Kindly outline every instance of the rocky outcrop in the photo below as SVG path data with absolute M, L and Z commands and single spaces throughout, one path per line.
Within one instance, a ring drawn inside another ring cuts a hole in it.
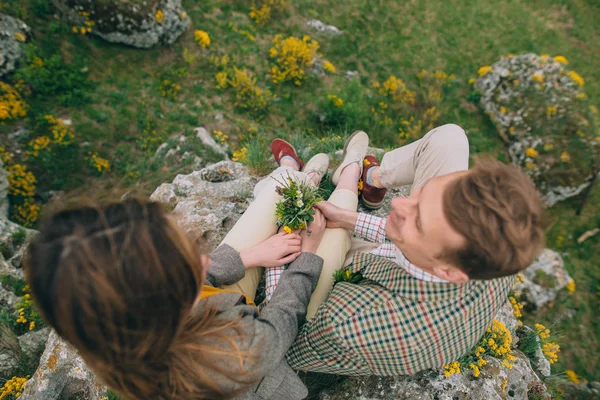
M 248 171 L 242 164 L 229 161 L 223 161 L 187 175 L 178 175 L 171 184 L 162 184 L 151 196 L 152 200 L 161 202 L 173 208 L 173 213 L 179 224 L 189 236 L 200 244 L 208 251 L 215 249 L 227 232 L 239 218 L 245 209 L 252 194 L 252 190 L 257 180 L 249 175 Z
M 31 31 L 29 27 L 22 21 L 7 15 L 0 13 L 0 78 L 14 70 L 18 61 L 21 57 L 23 55 L 21 47 L 22 43 L 28 40 Z
M 26 400 L 56 400 L 74 398 L 90 400 L 101 400 L 106 392 L 106 387 L 100 384 L 75 350 L 52 331 L 49 336 L 45 351 L 41 357 L 39 366 L 33 377 L 26 383 L 21 399 Z
M 326 24 L 319 20 L 312 19 L 307 21 L 306 20 L 306 25 L 316 31 L 322 33 L 332 35 L 340 35 L 344 32 L 335 26 Z
M 505 141 L 512 163 L 521 167 L 531 178 L 549 206 L 580 193 L 589 185 L 594 173 L 594 160 L 598 155 L 598 146 L 595 140 L 594 124 L 588 118 L 586 95 L 583 91 L 583 79 L 573 71 L 569 71 L 564 65 L 568 61 L 563 57 L 552 58 L 548 55 L 529 54 L 510 56 L 479 70 L 480 77 L 474 82 L 474 88 L 481 94 L 480 105 L 493 121 L 501 138 Z
M 152 2 L 126 2 L 114 0 L 105 1 L 93 0 L 52 0 L 54 4 L 73 26 L 73 31 L 82 33 L 89 32 L 113 43 L 120 43 L 140 48 L 149 48 L 159 45 L 169 45 L 175 42 L 189 26 L 191 22 L 189 17 L 181 5 L 181 0 L 160 0 Z
M 341 400 L 350 399 L 393 400 L 397 399 L 412 400 L 442 400 L 465 399 L 481 400 L 528 399 L 528 393 L 535 391 L 541 393 L 545 392 L 545 386 L 533 369 L 530 360 L 520 351 L 514 350 L 515 359 L 512 370 L 502 366 L 500 360 L 487 356 L 483 358 L 488 362 L 478 378 L 474 378 L 469 374 L 456 374 L 446 378 L 441 371 L 427 370 L 411 376 L 391 377 L 351 377 L 344 380 L 341 384 L 317 394 L 320 400 Z M 511 332 L 515 346 L 517 339 L 516 330 L 519 326 L 508 303 L 500 310 L 496 318 L 506 326 Z
M 572 280 L 565 268 L 563 260 L 559 253 L 549 249 L 545 249 L 527 269 L 523 271 L 524 281 L 515 285 L 515 290 L 519 292 L 523 303 L 528 309 L 535 310 L 554 301 L 560 291 L 564 289 Z
M 8 215 L 9 202 L 8 199 L 8 191 L 9 187 L 8 172 L 4 168 L 2 160 L 0 160 L 0 219 L 6 219 Z

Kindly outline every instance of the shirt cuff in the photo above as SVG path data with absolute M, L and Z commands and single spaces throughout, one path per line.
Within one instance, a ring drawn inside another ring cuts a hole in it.
M 385 229 L 386 223 L 386 219 L 369 214 L 363 213 L 359 213 L 354 230 L 355 234 L 370 241 L 378 243 L 384 243 L 386 238 Z

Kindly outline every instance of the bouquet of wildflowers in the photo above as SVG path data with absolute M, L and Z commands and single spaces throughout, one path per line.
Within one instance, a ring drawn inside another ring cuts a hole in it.
M 283 197 L 276 205 L 277 225 L 283 228 L 288 234 L 297 229 L 306 229 L 309 222 L 313 221 L 313 216 L 315 212 L 312 207 L 317 203 L 323 200 L 319 193 L 319 188 L 315 187 L 304 181 L 296 182 L 288 176 L 283 183 L 277 180 L 279 184 L 276 188 L 276 192 Z

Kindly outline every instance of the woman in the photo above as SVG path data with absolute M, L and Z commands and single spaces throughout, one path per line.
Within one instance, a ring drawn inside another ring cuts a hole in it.
M 245 240 L 247 246 L 229 245 L 227 239 L 209 256 L 201 255 L 160 205 L 144 200 L 133 199 L 105 205 L 87 205 L 56 212 L 45 219 L 40 232 L 30 245 L 26 262 L 26 277 L 37 305 L 48 324 L 77 349 L 85 361 L 110 388 L 128 399 L 173 399 L 178 400 L 230 398 L 257 399 L 303 399 L 308 391 L 283 358 L 305 318 L 307 306 L 322 269 L 323 260 L 315 254 L 325 230 L 325 218 L 317 211 L 309 228 L 311 235 L 275 233 L 276 227 L 271 225 Z M 219 289 L 227 285 L 231 286 L 244 277 L 246 269 L 259 266 L 274 267 L 290 262 L 289 268 L 285 271 L 271 300 L 259 313 L 251 298 L 240 291 Z M 328 167 L 322 154 L 293 176 L 318 182 Z M 278 150 L 276 161 L 291 164 L 290 157 L 296 159 L 295 151 L 285 146 Z M 243 236 L 242 223 L 233 236 Z M 246 213 L 256 208 L 253 203 Z

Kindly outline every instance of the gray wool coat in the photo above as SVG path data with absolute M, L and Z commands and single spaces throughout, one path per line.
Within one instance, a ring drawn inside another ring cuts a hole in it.
M 301 400 L 308 396 L 307 388 L 285 360 L 285 354 L 292 344 L 301 326 L 304 322 L 310 297 L 316 286 L 323 266 L 323 259 L 315 254 L 304 252 L 290 265 L 283 275 L 269 303 L 259 313 L 256 307 L 245 303 L 244 296 L 233 293 L 222 293 L 208 297 L 199 303 L 197 307 L 204 307 L 209 304 L 218 309 L 218 316 L 230 320 L 241 318 L 240 324 L 241 330 L 238 341 L 240 349 L 257 355 L 257 361 L 248 369 L 261 380 L 250 389 L 235 399 L 251 400 L 263 400 L 267 399 L 280 400 Z M 217 287 L 233 284 L 244 277 L 245 269 L 238 252 L 226 244 L 220 246 L 210 255 L 211 261 L 207 276 L 208 284 Z M 217 374 L 212 375 L 226 393 L 238 390 L 239 384 Z

